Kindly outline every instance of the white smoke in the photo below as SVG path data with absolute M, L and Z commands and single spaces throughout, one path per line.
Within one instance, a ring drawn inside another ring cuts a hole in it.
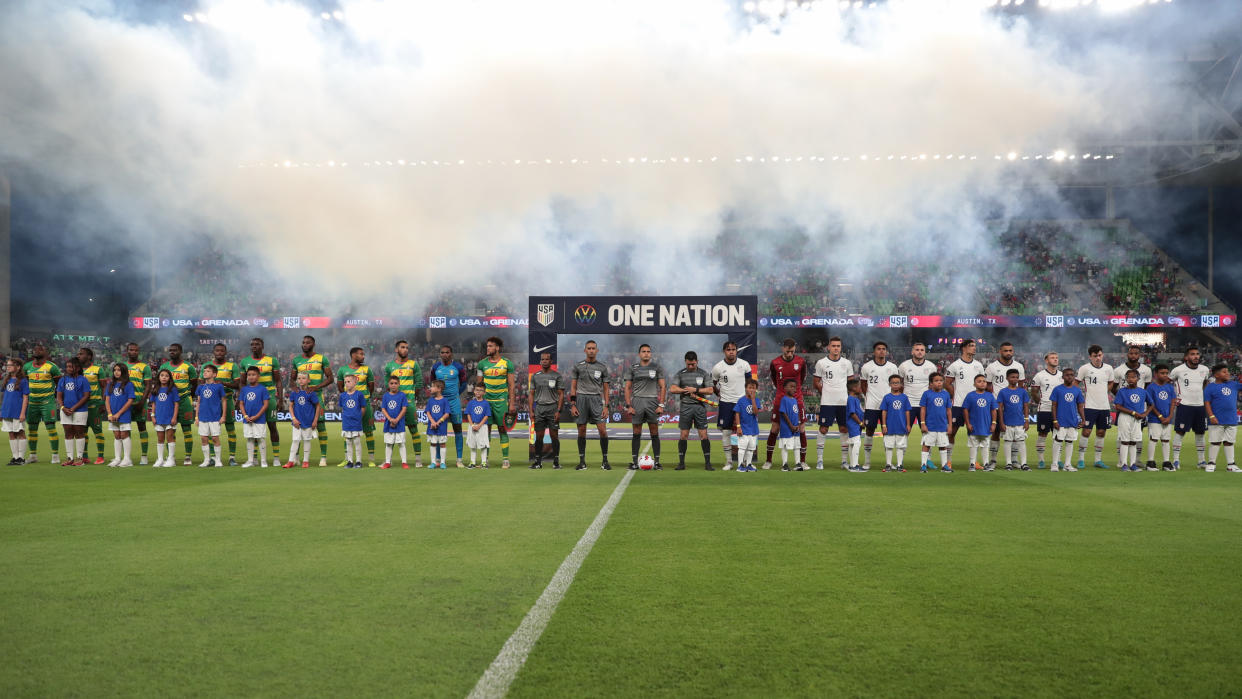
M 1117 43 L 1070 51 L 1018 20 L 981 12 L 976 2 L 913 2 L 842 16 L 831 2 L 790 19 L 779 34 L 746 27 L 735 5 L 714 0 L 594 2 L 342 2 L 342 22 L 285 2 L 209 1 L 200 8 L 207 23 L 170 18 L 148 23 L 105 1 L 27 1 L 1 11 L 2 154 L 98 202 L 98 215 L 121 222 L 137 244 L 158 243 L 165 261 L 175 269 L 179 238 L 206 234 L 239 251 L 259 252 L 288 279 L 312 269 L 348 272 L 316 275 L 316 283 L 344 297 L 393 289 L 419 294 L 497 276 L 521 285 L 513 294 L 576 291 L 599 281 L 622 243 L 630 247 L 633 265 L 672 291 L 697 291 L 693 260 L 709 263 L 723 215 L 742 211 L 749 226 L 805 228 L 815 241 L 806 256 L 847 254 L 857 261 L 878 260 L 917 231 L 917 244 L 929 250 L 988 252 L 978 201 L 991 201 L 1010 214 L 1021 213 L 1015 186 L 1045 186 L 1055 165 L 994 159 L 1012 152 L 1033 155 L 1074 148 L 1077 136 L 1128 130 L 1158 99 Z

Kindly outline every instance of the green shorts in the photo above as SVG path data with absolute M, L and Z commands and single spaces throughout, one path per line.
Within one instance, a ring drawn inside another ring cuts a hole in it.
M 141 427 L 139 428 L 144 430 L 147 420 L 147 403 L 137 398 L 131 407 L 132 421 Z
M 194 412 L 192 399 L 188 395 L 181 398 L 179 402 L 177 420 L 182 427 L 188 429 L 194 424 Z
M 26 417 L 28 425 L 36 427 L 41 422 L 47 425 L 55 425 L 57 422 L 57 407 L 55 401 L 51 401 L 36 403 L 31 401 L 27 407 L 27 413 Z
M 88 399 L 87 408 L 87 425 L 94 429 L 98 429 L 102 427 L 103 417 L 105 413 L 104 406 L 102 399 Z
M 508 401 L 499 401 L 497 402 L 490 402 L 492 413 L 491 412 L 492 424 L 504 429 L 505 423 L 505 417 L 509 409 Z

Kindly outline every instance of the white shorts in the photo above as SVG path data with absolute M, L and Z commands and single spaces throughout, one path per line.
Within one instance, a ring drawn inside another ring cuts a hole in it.
M 738 448 L 739 452 L 749 450 L 753 450 L 757 449 L 758 439 L 758 435 L 742 435 L 738 437 Z
M 908 444 L 908 435 L 884 435 L 884 447 L 887 449 L 906 449 Z
M 267 437 L 268 433 L 266 422 L 255 422 L 253 423 L 243 423 L 243 437 L 246 439 L 263 439 Z
M 1119 414 L 1117 420 L 1117 440 L 1120 442 L 1142 442 L 1142 423 L 1137 419 L 1132 416 L 1124 414 Z
M 486 449 L 490 448 L 490 434 L 487 426 L 482 427 L 478 430 L 473 429 L 473 426 L 466 426 L 466 443 L 468 448 L 475 449 Z
M 1071 443 L 1076 442 L 1079 435 L 1079 429 L 1075 427 L 1059 427 L 1054 434 L 1054 439 L 1058 441 Z
M 361 431 L 342 431 L 342 437 L 346 439 L 351 439 L 359 437 L 363 434 Z
M 309 441 L 316 440 L 318 436 L 316 428 L 293 428 L 291 432 L 291 441 Z
M 1166 424 L 1162 424 L 1156 419 L 1149 418 L 1148 427 L 1149 438 L 1154 441 L 1162 441 L 1170 439 L 1173 432 L 1173 423 Z
M 426 435 L 427 440 L 429 444 L 434 445 L 442 445 L 447 443 L 447 435 Z
M 111 431 L 116 432 L 127 432 L 132 430 L 133 426 L 131 422 L 110 422 L 109 425 Z
M 925 447 L 936 447 L 947 448 L 949 444 L 948 436 L 946 432 L 938 432 L 930 431 L 923 434 L 921 440 L 921 445 Z
M 60 423 L 64 425 L 85 426 L 87 422 L 88 412 L 85 411 L 77 412 L 67 415 L 62 411 L 60 413 Z
M 200 437 L 218 437 L 221 433 L 221 423 L 218 421 L 212 421 L 208 422 L 200 421 L 198 424 L 198 433 Z
M 977 448 L 982 447 L 988 447 L 990 440 L 990 435 L 968 435 L 968 447 L 973 447 Z
M 1220 442 L 1236 443 L 1236 436 L 1237 426 L 1231 425 L 1209 425 L 1208 430 L 1209 442 L 1215 443 Z
M 404 443 L 405 439 L 405 432 L 403 431 L 399 433 L 383 432 L 384 444 L 389 445 L 396 445 Z
M 1004 428 L 1003 436 L 1003 440 L 1012 442 L 1019 441 L 1025 441 L 1027 438 L 1027 429 L 1023 426 L 1008 426 Z
M 24 421 L 17 419 L 5 419 L 0 422 L 0 431 L 7 433 L 11 433 L 24 431 L 26 428 Z
M 155 424 L 155 431 L 160 432 L 175 431 L 177 425 L 165 425 Z
M 792 437 L 780 438 L 778 440 L 778 448 L 782 449 L 799 450 L 801 442 L 800 438 L 796 436 Z

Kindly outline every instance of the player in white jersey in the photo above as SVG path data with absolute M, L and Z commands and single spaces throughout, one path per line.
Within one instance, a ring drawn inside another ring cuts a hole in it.
M 873 358 L 862 366 L 859 373 L 865 396 L 865 436 L 863 442 L 865 455 L 863 465 L 869 469 L 874 433 L 879 424 L 881 413 L 880 406 L 889 385 L 889 377 L 899 376 L 900 372 L 896 364 L 888 359 L 888 345 L 882 341 L 878 341 L 873 344 Z
M 842 468 L 849 468 L 848 450 L 849 446 L 847 416 L 848 391 L 847 382 L 854 374 L 854 369 L 851 361 L 841 356 L 842 342 L 840 338 L 834 336 L 828 340 L 828 355 L 815 364 L 813 376 L 813 387 L 820 392 L 819 422 L 819 436 L 817 442 L 817 470 L 823 470 L 823 454 L 828 428 L 836 424 L 840 433 L 840 443 L 842 459 Z
M 1174 469 L 1180 468 L 1181 445 L 1185 432 L 1194 430 L 1199 468 L 1205 467 L 1205 434 L 1207 427 L 1207 421 L 1203 397 L 1203 389 L 1210 379 L 1210 370 L 1201 364 L 1201 354 L 1197 347 L 1189 347 L 1184 354 L 1184 363 L 1174 368 L 1170 373 L 1170 378 L 1175 385 L 1178 397 L 1175 404 L 1174 434 L 1172 438 L 1172 448 L 1174 456 Z
M 967 417 L 962 406 L 966 395 L 974 391 L 974 378 L 986 372 L 981 362 L 975 359 L 976 345 L 974 340 L 966 339 L 961 346 L 961 356 L 947 367 L 946 372 L 947 389 L 953 394 L 952 421 L 948 435 L 950 451 L 953 449 L 956 434 L 959 428 L 967 424 Z
M 911 358 L 901 363 L 898 368 L 904 382 L 904 391 L 912 406 L 910 413 L 910 429 L 918 422 L 920 400 L 924 392 L 930 388 L 930 376 L 938 371 L 934 363 L 926 360 L 926 346 L 922 343 L 914 343 L 911 350 Z
M 993 393 L 994 397 L 999 395 L 1000 391 L 1008 386 L 1007 374 L 1010 369 L 1016 369 L 1018 373 L 1018 387 L 1025 387 L 1025 369 L 1022 363 L 1014 359 L 1014 347 L 1011 342 L 1005 341 L 999 346 L 998 359 L 990 363 L 985 370 L 985 374 L 989 390 Z M 999 449 L 1001 435 L 1004 429 L 1003 420 L 998 419 L 991 440 L 989 450 L 989 462 L 988 466 L 994 469 L 996 465 L 996 455 Z
M 752 369 L 749 363 L 738 358 L 738 348 L 732 340 L 725 342 L 722 348 L 725 357 L 710 370 L 713 385 L 719 398 L 718 420 L 724 457 L 724 471 L 730 470 L 736 454 L 736 442 L 734 409 L 738 400 L 745 395 L 746 380 L 752 377 Z
M 1125 375 L 1127 371 L 1133 369 L 1138 373 L 1138 388 L 1145 389 L 1152 380 L 1153 376 L 1152 368 L 1141 362 L 1141 351 L 1139 347 L 1132 345 L 1127 348 L 1126 362 L 1115 367 L 1113 381 L 1118 386 L 1123 386 L 1125 382 Z
M 1111 422 L 1111 404 L 1110 395 L 1117 389 L 1114 380 L 1114 368 L 1103 361 L 1103 349 L 1098 345 L 1092 345 L 1088 348 L 1089 362 L 1078 369 L 1077 379 L 1083 391 L 1085 400 L 1084 408 L 1085 418 L 1082 428 L 1082 454 L 1085 455 L 1092 427 L 1096 430 L 1095 449 L 1095 461 L 1093 465 L 1097 468 L 1109 468 L 1103 461 L 1103 443 Z M 1079 470 L 1084 469 L 1084 460 L 1080 459 L 1078 465 Z
M 1036 418 L 1037 428 L 1036 450 L 1039 457 L 1038 469 L 1046 468 L 1046 463 L 1044 458 L 1047 435 L 1053 431 L 1053 407 L 1050 399 L 1052 391 L 1056 386 L 1062 383 L 1062 378 L 1058 353 L 1050 352 L 1044 355 L 1045 366 L 1034 375 L 1031 381 L 1031 389 L 1033 400 L 1037 402 L 1037 414 Z

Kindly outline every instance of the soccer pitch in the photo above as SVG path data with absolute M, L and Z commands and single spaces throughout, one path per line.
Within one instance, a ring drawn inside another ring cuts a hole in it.
M 1242 620 L 1241 476 L 1186 468 L 1177 473 L 1049 472 L 854 474 L 839 470 L 839 449 L 830 443 L 824 472 L 705 473 L 698 445 L 691 443 L 688 471 L 675 473 L 676 444 L 664 442 L 664 472 L 637 472 L 510 689 L 511 696 L 1104 695 L 1219 696 L 1237 692 L 1242 676 L 1233 654 Z M 44 464 L 0 469 L 0 562 L 3 566 L 0 691 L 5 696 L 123 695 L 276 696 L 463 696 L 470 692 L 627 473 L 629 440 L 612 440 L 613 471 L 573 471 L 577 448 L 564 439 L 564 471 L 525 469 L 525 439 L 514 439 L 515 469 L 501 471 L 495 447 L 489 471 L 344 469 L 67 468 L 48 465 Z M 340 461 L 340 439 L 333 436 L 331 462 Z M 965 460 L 964 437 L 954 456 Z

